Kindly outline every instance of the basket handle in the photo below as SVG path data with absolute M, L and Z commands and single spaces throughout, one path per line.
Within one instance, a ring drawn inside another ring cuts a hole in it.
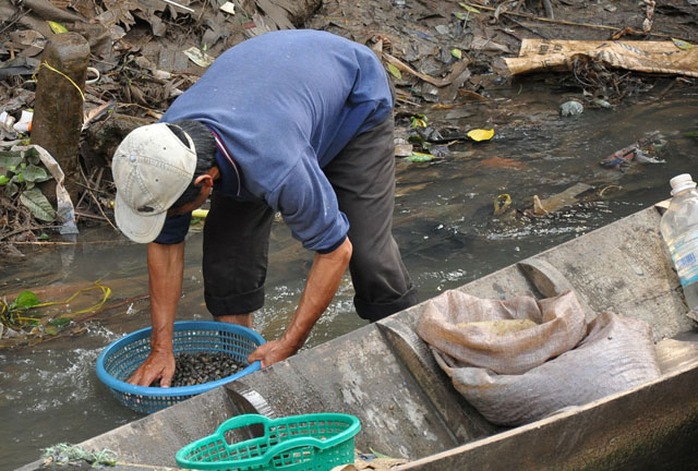
M 329 443 L 312 437 L 297 437 L 291 440 L 279 443 L 271 447 L 264 453 L 263 457 L 268 464 L 275 456 L 285 453 L 289 453 L 296 449 L 311 447 L 321 451 L 336 445 L 335 441 Z M 277 466 L 276 469 L 282 469 L 286 466 Z M 295 463 L 288 466 L 297 466 L 297 464 Z
M 259 424 L 265 425 L 265 429 L 270 420 L 270 419 L 265 416 L 258 414 L 244 414 L 236 416 L 225 421 L 217 428 L 215 433 L 219 434 L 223 436 L 228 432 L 243 427 Z
M 301 436 L 279 443 L 268 448 L 262 455 L 246 459 L 245 461 L 251 466 L 268 466 L 276 456 L 286 453 L 292 453 L 293 449 L 298 449 L 312 447 L 320 451 L 336 446 L 343 442 L 348 438 L 337 436 L 324 440 L 308 436 Z M 217 429 L 215 433 L 226 443 L 225 436 L 226 433 L 238 428 L 259 425 L 263 425 L 265 429 L 265 433 L 275 421 L 263 415 L 257 414 L 242 414 L 229 419 L 222 423 Z M 352 437 L 357 433 L 361 426 L 357 424 L 348 429 Z M 275 469 L 281 469 L 289 467 L 297 468 L 297 462 L 287 466 L 281 465 L 277 465 Z

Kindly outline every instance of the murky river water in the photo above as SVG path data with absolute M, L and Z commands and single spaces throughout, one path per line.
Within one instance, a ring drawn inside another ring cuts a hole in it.
M 485 143 L 468 142 L 450 146 L 451 154 L 436 163 L 399 162 L 395 233 L 423 300 L 460 285 L 639 210 L 668 197 L 670 177 L 683 172 L 698 174 L 698 141 L 685 133 L 698 131 L 698 92 L 695 88 L 661 95 L 664 88 L 645 95 L 639 104 L 614 110 L 589 110 L 574 118 L 560 118 L 557 108 L 567 97 L 549 93 L 539 84 L 522 82 L 515 96 L 504 90 L 490 101 L 447 111 L 423 110 L 433 121 L 463 128 L 496 128 L 495 140 Z M 127 243 L 109 228 L 83 231 L 76 245 L 31 248 L 30 256 L 20 262 L 4 261 L 0 267 L 0 295 L 62 284 L 78 289 L 98 280 L 112 288 L 114 297 L 123 300 L 122 306 L 92 320 L 85 335 L 52 341 L 34 347 L 0 351 L 0 468 L 11 469 L 38 459 L 43 448 L 63 442 L 76 443 L 140 417 L 117 403 L 97 378 L 93 367 L 101 348 L 125 333 L 149 325 L 147 302 L 138 300 L 148 291 L 143 247 Z M 311 258 L 290 236 L 283 225 L 276 225 L 273 235 L 266 307 L 256 316 L 255 327 L 268 339 L 281 334 L 297 299 Z M 492 218 L 493 199 L 506 192 L 520 209 L 533 194 L 545 198 L 580 182 L 608 189 L 604 201 L 559 212 L 552 217 L 523 221 L 495 222 Z M 666 164 L 633 164 L 623 172 L 600 167 L 599 161 L 655 129 L 663 133 L 668 144 L 661 156 Z M 321 320 L 307 343 L 314 346 L 364 325 L 352 312 L 351 289 L 347 278 L 328 313 Z M 195 233 L 189 238 L 184 292 L 179 319 L 209 319 L 202 300 L 202 281 L 200 272 L 201 236 Z

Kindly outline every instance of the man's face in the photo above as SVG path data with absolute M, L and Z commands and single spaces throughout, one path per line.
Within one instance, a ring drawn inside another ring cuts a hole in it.
M 209 196 L 211 192 L 212 187 L 208 185 L 201 185 L 201 190 L 199 194 L 196 199 L 177 208 L 168 210 L 168 216 L 178 215 L 187 213 L 197 209 L 201 207 Z

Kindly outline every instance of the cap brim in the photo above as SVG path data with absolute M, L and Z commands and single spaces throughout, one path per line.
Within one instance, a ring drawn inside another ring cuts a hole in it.
M 115 201 L 115 206 L 114 211 L 116 222 L 120 230 L 131 240 L 138 243 L 149 243 L 156 239 L 162 230 L 167 216 L 166 211 L 152 216 L 144 216 L 131 210 L 129 206 L 121 199 L 117 190 Z

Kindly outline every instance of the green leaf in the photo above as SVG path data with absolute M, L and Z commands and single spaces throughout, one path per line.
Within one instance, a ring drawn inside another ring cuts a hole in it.
M 6 195 L 10 197 L 14 197 L 19 191 L 19 186 L 11 179 L 9 183 L 4 187 L 5 192 L 5 196 Z
M 47 21 L 53 33 L 56 34 L 66 33 L 69 31 L 68 30 L 65 26 L 60 23 L 52 21 Z
M 0 186 L 3 186 L 10 182 L 10 178 L 5 175 L 0 175 Z
M 389 73 L 398 79 L 402 78 L 401 72 L 396 66 L 392 64 L 388 64 L 387 68 L 388 68 Z
M 473 7 L 467 4 L 460 2 L 459 1 L 459 5 L 463 8 L 469 12 L 479 14 L 480 12 L 480 11 Z
M 460 60 L 461 58 L 462 60 L 462 52 L 461 50 L 457 48 L 453 48 L 450 52 L 453 57 Z
M 679 49 L 686 50 L 692 49 L 693 45 L 683 40 L 675 38 L 671 38 L 671 39 L 675 46 L 679 48 Z
M 23 155 L 25 159 L 28 163 L 36 165 L 40 165 L 41 164 L 41 160 L 39 152 L 33 147 L 30 148 L 23 151 Z
M 38 165 L 29 164 L 22 172 L 25 181 L 30 182 L 43 182 L 51 179 L 52 178 L 49 174 L 45 168 L 37 166 Z
M 417 152 L 413 152 L 412 154 L 404 158 L 407 160 L 411 162 L 419 163 L 432 161 L 436 157 L 430 154 L 429 154 Z
M 419 115 L 415 115 L 410 118 L 412 128 L 425 128 L 427 127 L 428 119 L 425 115 L 421 114 L 417 114 Z
M 56 212 L 42 192 L 37 188 L 33 188 L 25 191 L 20 195 L 20 200 L 24 206 L 28 208 L 36 219 L 48 222 L 54 221 L 56 217 Z
M 15 301 L 11 304 L 11 308 L 16 309 L 25 309 L 30 308 L 39 304 L 40 302 L 37 295 L 33 292 L 28 290 L 22 292 L 16 297 Z
M 21 153 L 17 152 L 0 151 L 0 168 L 12 169 L 18 165 L 23 161 L 23 157 Z

